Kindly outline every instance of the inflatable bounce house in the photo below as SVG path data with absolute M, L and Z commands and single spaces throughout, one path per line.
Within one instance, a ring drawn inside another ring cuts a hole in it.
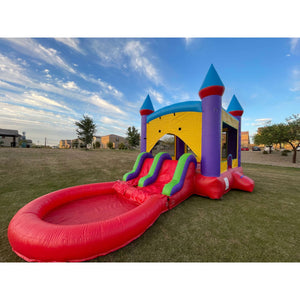
M 66 188 L 37 198 L 20 209 L 10 222 L 8 230 L 8 238 L 14 252 L 27 261 L 83 261 L 112 252 L 128 244 L 146 231 L 162 213 L 171 209 L 194 194 L 215 199 L 219 199 L 233 188 L 251 192 L 254 187 L 254 181 L 243 175 L 241 164 L 241 117 L 244 111 L 234 95 L 226 112 L 222 107 L 222 98 L 225 88 L 212 64 L 198 93 L 202 101 L 190 101 L 174 104 L 155 111 L 148 94 L 140 110 L 141 118 L 141 152 L 138 156 L 132 171 L 125 174 L 122 181 L 91 184 Z M 165 134 L 172 134 L 175 138 L 175 152 L 173 157 L 166 152 L 160 152 L 153 157 L 151 150 Z

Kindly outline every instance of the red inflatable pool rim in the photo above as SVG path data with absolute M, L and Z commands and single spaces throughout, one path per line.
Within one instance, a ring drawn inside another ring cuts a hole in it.
M 78 186 L 56 191 L 38 198 L 20 209 L 11 221 L 8 230 L 8 237 L 14 252 L 27 261 L 85 261 L 116 250 L 124 246 L 141 235 L 145 230 L 151 226 L 162 212 L 167 210 L 166 203 L 166 196 L 160 195 L 152 195 L 142 204 L 132 204 L 130 209 L 126 212 L 110 218 L 104 219 L 100 217 L 98 221 L 90 222 L 82 224 L 54 224 L 44 220 L 53 211 L 74 200 L 95 197 L 116 197 L 117 201 L 124 201 L 117 194 L 113 188 L 115 182 L 108 182 Z

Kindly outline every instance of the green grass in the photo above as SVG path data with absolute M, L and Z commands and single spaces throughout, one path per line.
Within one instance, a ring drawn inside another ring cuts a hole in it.
M 300 169 L 252 164 L 243 164 L 244 173 L 255 181 L 255 188 L 252 194 L 240 191 L 231 191 L 220 200 L 212 200 L 196 196 L 191 197 L 173 209 L 161 215 L 155 223 L 140 237 L 125 247 L 108 255 L 96 258 L 91 262 L 299 262 L 300 188 L 299 183 Z M 139 152 L 103 150 L 91 151 L 47 149 L 10 149 L 0 148 L 0 262 L 19 262 L 24 261 L 11 250 L 7 237 L 7 228 L 11 219 L 17 211 L 27 203 L 40 196 L 58 189 L 81 184 L 110 181 L 121 179 L 124 174 L 131 169 Z

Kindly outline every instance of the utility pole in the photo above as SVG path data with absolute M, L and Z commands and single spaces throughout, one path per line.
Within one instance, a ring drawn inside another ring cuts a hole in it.
M 46 136 L 45 138 L 45 149 L 46 147 Z

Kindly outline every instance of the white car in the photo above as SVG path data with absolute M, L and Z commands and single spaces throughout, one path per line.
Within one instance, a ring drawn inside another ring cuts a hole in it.
M 264 151 L 269 151 L 270 147 L 269 146 L 265 146 Z M 273 146 L 271 147 L 271 151 L 274 151 L 275 150 Z

